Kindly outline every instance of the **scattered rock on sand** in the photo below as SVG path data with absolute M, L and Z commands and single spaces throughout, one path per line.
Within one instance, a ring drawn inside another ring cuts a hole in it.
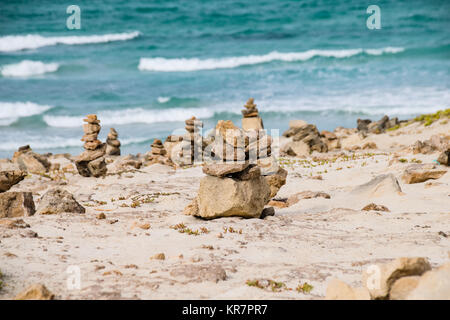
M 430 179 L 438 179 L 445 174 L 448 170 L 438 168 L 433 164 L 410 164 L 405 170 L 402 176 L 402 181 L 408 184 L 420 183 L 426 181 Z
M 26 175 L 27 175 L 26 172 L 19 170 L 9 170 L 5 171 L 0 171 L 0 192 L 4 192 L 8 190 L 14 185 L 18 183 L 23 180 Z
M 301 200 L 305 199 L 309 199 L 321 197 L 327 199 L 331 199 L 330 195 L 324 192 L 308 191 L 304 191 L 300 192 L 290 196 L 287 200 L 287 206 L 291 206 L 297 203 Z
M 85 208 L 76 201 L 72 194 L 65 190 L 56 188 L 46 192 L 42 197 L 37 208 L 37 213 L 42 214 L 57 214 L 65 212 L 74 213 L 85 213 Z
M 3 227 L 9 229 L 25 228 L 29 228 L 31 226 L 24 221 L 25 220 L 19 219 L 10 219 L 12 220 L 7 219 L 3 219 L 1 220 L 0 221 L 0 227 Z
M 387 263 L 376 265 L 376 268 L 371 268 L 364 271 L 362 278 L 371 295 L 372 299 L 384 299 L 388 298 L 391 289 L 394 283 L 400 278 L 410 276 L 419 276 L 432 268 L 426 258 L 416 258 L 402 257 Z
M 390 211 L 387 207 L 382 205 L 378 205 L 374 203 L 370 203 L 361 209 L 363 211 L 379 211 L 390 212 Z
M 357 288 L 353 288 L 344 282 L 337 279 L 332 279 L 329 283 L 326 290 L 326 294 L 325 299 L 328 300 L 370 300 L 370 294 L 368 290 L 363 287 Z
M 351 193 L 355 195 L 361 196 L 372 197 L 379 197 L 383 195 L 396 194 L 401 193 L 402 191 L 398 182 L 398 181 L 393 174 L 384 174 L 376 177 L 367 183 L 360 185 L 353 189 Z
M 288 172 L 284 169 L 280 167 L 277 172 L 265 176 L 265 178 L 270 187 L 271 192 L 270 194 L 270 198 L 271 198 L 275 197 L 278 192 L 283 185 L 285 185 L 287 177 Z
M 26 171 L 32 173 L 40 173 L 47 172 L 51 165 L 46 157 L 37 153 L 33 152 L 29 145 L 27 145 L 19 148 L 14 154 L 12 158 L 12 162 L 17 164 L 21 170 Z
M 312 151 L 323 152 L 329 151 L 327 145 L 321 135 L 316 126 L 312 124 L 307 124 L 305 121 L 289 121 L 290 128 L 282 134 L 286 137 L 292 137 L 292 141 L 289 142 L 283 146 L 280 150 L 282 154 L 293 156 L 302 156 L 309 155 Z
M 40 284 L 33 284 L 15 297 L 14 300 L 53 300 L 54 298 L 54 294 L 49 291 L 44 285 Z
M 414 288 L 406 298 L 408 300 L 450 300 L 450 263 L 446 263 L 438 268 L 433 270 L 428 271 L 420 277 L 416 287 Z
M 261 214 L 260 219 L 263 219 L 269 216 L 273 216 L 275 215 L 275 211 L 273 207 L 266 207 L 268 208 L 264 208 Z
M 211 281 L 217 283 L 217 282 L 226 280 L 227 276 L 226 271 L 219 265 L 213 264 L 208 265 L 186 265 L 176 268 L 170 272 L 170 275 L 174 277 L 185 277 L 190 279 L 195 282 Z
M 156 260 L 165 260 L 165 254 L 163 253 L 160 253 L 156 254 L 149 259 Z
M 31 192 L 5 192 L 0 194 L 0 218 L 20 217 L 25 216 L 32 216 L 35 212 L 35 207 L 32 194 Z
M 450 166 L 450 149 L 448 149 L 440 154 L 437 160 L 441 165 Z
M 416 288 L 419 282 L 420 276 L 406 276 L 408 277 L 403 277 L 395 281 L 391 288 L 389 296 L 390 301 L 391 300 L 405 300 L 408 295 Z

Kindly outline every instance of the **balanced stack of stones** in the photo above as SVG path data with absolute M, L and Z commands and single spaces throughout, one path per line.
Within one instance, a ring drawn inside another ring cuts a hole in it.
M 244 106 L 245 110 L 242 110 L 243 117 L 242 122 L 242 128 L 245 130 L 260 130 L 264 128 L 262 120 L 259 116 L 257 108 L 253 98 L 250 98 Z
M 185 121 L 187 134 L 184 135 L 179 156 L 184 164 L 193 164 L 196 159 L 200 161 L 202 160 L 203 142 L 203 138 L 199 129 L 203 127 L 203 121 L 197 120 L 194 116 Z
M 79 155 L 75 162 L 80 175 L 87 177 L 91 176 L 96 177 L 104 176 L 107 171 L 106 164 L 104 156 L 105 154 L 106 145 L 99 140 L 98 139 L 98 135 L 101 129 L 100 122 L 95 114 L 86 115 L 86 118 L 82 120 L 88 123 L 83 125 L 84 135 L 81 140 L 85 142 L 84 147 L 85 151 Z
M 119 155 L 121 154 L 120 149 L 121 144 L 119 140 L 118 139 L 118 135 L 117 131 L 113 128 L 111 128 L 109 133 L 108 134 L 106 142 L 107 146 L 106 147 L 106 154 L 109 155 L 114 156 Z
M 173 165 L 173 162 L 167 156 L 167 151 L 166 151 L 162 142 L 160 139 L 154 139 L 153 143 L 151 145 L 151 150 L 150 154 L 147 155 L 147 159 L 145 159 L 149 162 L 147 165 L 155 164 L 156 163 L 168 165 Z
M 156 157 L 160 156 L 164 156 L 166 155 L 166 151 L 160 139 L 154 139 L 154 140 L 151 146 L 151 151 L 152 155 Z

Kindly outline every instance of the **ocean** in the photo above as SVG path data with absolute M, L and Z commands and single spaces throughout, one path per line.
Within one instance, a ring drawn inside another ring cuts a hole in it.
M 450 107 L 450 0 L 366 1 L 331 0 L 315 1 L 266 0 L 256 1 L 220 0 L 158 1 L 74 1 L 80 8 L 81 28 L 71 30 L 66 26 L 68 2 L 62 1 L 0 1 L 0 157 L 10 157 L 19 146 L 29 144 L 37 152 L 69 153 L 76 154 L 82 152 L 82 119 L 85 114 L 96 113 L 103 124 L 100 138 L 104 141 L 111 126 L 118 131 L 123 154 L 148 152 L 153 138 L 164 138 L 175 130 L 184 131 L 184 120 L 192 116 L 204 120 L 206 131 L 220 119 L 229 119 L 240 125 L 240 111 L 249 97 L 254 97 L 266 129 L 286 130 L 290 119 L 302 119 L 317 125 L 320 130 L 332 130 L 338 126 L 355 127 L 357 118 L 380 119 L 384 114 L 406 118 Z M 370 15 L 365 11 L 369 5 L 379 5 L 382 29 L 369 29 L 365 23 Z

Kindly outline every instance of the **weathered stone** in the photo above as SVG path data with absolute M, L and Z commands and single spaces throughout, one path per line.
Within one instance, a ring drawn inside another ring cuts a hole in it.
M 32 194 L 31 192 L 5 192 L 0 194 L 0 218 L 8 218 L 15 217 L 30 216 L 35 213 L 35 207 Z
M 102 157 L 91 161 L 87 164 L 87 167 L 92 177 L 98 177 L 106 175 L 107 169 L 105 159 L 106 158 Z
M 419 282 L 420 276 L 406 276 L 408 277 L 403 277 L 395 281 L 391 288 L 389 296 L 390 301 L 391 300 L 405 300 L 410 293 L 416 288 Z
M 183 212 L 184 215 L 197 215 L 199 210 L 198 205 L 198 199 L 196 198 L 194 198 L 185 208 Z
M 408 300 L 450 300 L 450 263 L 447 263 L 443 265 L 436 269 L 427 272 L 421 276 L 416 287 L 412 291 L 406 298 Z
M 330 195 L 324 192 L 308 191 L 304 191 L 300 192 L 290 196 L 287 201 L 287 206 L 291 206 L 297 203 L 301 200 L 306 199 L 311 199 L 321 197 L 327 199 L 331 199 Z
M 361 287 L 362 288 L 353 288 L 344 282 L 337 279 L 332 279 L 328 284 L 326 291 L 325 300 L 370 300 L 370 295 L 369 291 L 365 288 Z
M 264 129 L 263 123 L 261 118 L 259 117 L 244 117 L 242 120 L 242 129 L 245 130 L 260 130 Z
M 23 180 L 26 175 L 27 175 L 26 172 L 19 170 L 10 170 L 6 171 L 0 171 L 0 192 L 4 192 L 8 190 L 14 185 L 18 183 Z
M 299 156 L 308 156 L 311 152 L 310 148 L 305 142 L 301 141 L 291 141 L 283 146 L 280 151 L 284 155 L 301 157 Z
M 102 143 L 100 140 L 93 140 L 95 141 L 87 142 L 84 144 L 84 148 L 87 150 L 96 150 L 100 145 L 101 147 Z
M 13 156 L 12 161 L 18 165 L 21 170 L 33 173 L 40 173 L 48 171 L 50 167 L 50 163 L 45 156 L 33 152 L 29 146 L 21 147 L 17 152 L 15 152 Z
M 450 166 L 450 149 L 448 149 L 440 154 L 437 160 L 441 165 Z
M 410 276 L 419 276 L 432 268 L 426 258 L 416 258 L 402 257 L 387 263 L 375 265 L 375 268 L 369 268 L 363 272 L 363 282 L 368 289 L 373 299 L 386 299 L 388 296 L 392 286 L 399 278 Z
M 420 183 L 426 181 L 430 179 L 438 179 L 445 174 L 448 170 L 438 168 L 433 164 L 410 164 L 405 170 L 402 176 L 402 181 L 408 184 Z
M 263 219 L 269 216 L 274 216 L 275 214 L 275 209 L 272 207 L 266 207 L 268 208 L 264 208 L 260 216 L 260 219 Z
M 230 178 L 221 178 L 213 176 L 207 176 L 201 179 L 198 195 L 198 205 L 199 209 L 196 215 L 208 219 L 221 217 L 238 216 L 249 218 L 259 218 L 264 207 L 270 199 L 270 188 L 263 176 L 255 179 L 241 181 Z
M 361 209 L 363 211 L 381 211 L 390 212 L 390 210 L 386 207 L 382 205 L 378 205 L 374 203 L 370 203 Z
M 398 181 L 393 174 L 384 174 L 376 177 L 367 183 L 358 186 L 353 189 L 351 193 L 355 195 L 369 197 L 379 197 L 383 195 L 390 194 L 397 194 L 402 192 Z
M 208 175 L 213 176 L 219 177 L 223 177 L 227 175 L 243 171 L 250 165 L 248 162 L 235 162 L 237 163 L 232 163 L 204 164 L 203 167 L 203 172 Z
M 261 176 L 261 170 L 258 166 L 254 165 L 250 165 L 245 169 L 243 171 L 231 174 L 229 176 L 235 179 L 240 180 L 248 180 L 255 179 Z
M 44 285 L 40 284 L 33 284 L 15 297 L 14 300 L 53 300 L 54 298 L 54 294 L 49 291 Z
M 226 280 L 227 276 L 225 270 L 219 265 L 209 264 L 211 265 L 184 265 L 176 268 L 171 271 L 170 275 L 174 277 L 185 277 L 195 282 L 211 281 L 217 283 L 217 282 Z
M 372 121 L 369 119 L 357 119 L 357 127 L 358 131 L 368 131 L 368 126 Z
M 100 132 L 101 128 L 102 127 L 98 124 L 84 124 L 83 126 L 83 130 L 86 136 L 87 135 L 98 134 Z
M 65 190 L 56 188 L 57 189 L 52 189 L 46 192 L 42 197 L 37 208 L 37 214 L 47 214 L 72 213 L 85 213 L 85 208 L 80 204 L 76 200 L 71 193 Z
M 270 187 L 271 192 L 270 194 L 270 198 L 271 198 L 275 197 L 279 190 L 286 182 L 288 172 L 284 169 L 280 167 L 279 167 L 278 171 L 272 174 L 266 175 L 265 178 Z

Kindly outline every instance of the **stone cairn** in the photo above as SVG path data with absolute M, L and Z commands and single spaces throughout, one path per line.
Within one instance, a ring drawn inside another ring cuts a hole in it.
M 204 145 L 202 136 L 199 129 L 203 127 L 203 122 L 197 119 L 193 116 L 185 121 L 186 126 L 185 127 L 187 133 L 183 136 L 183 140 L 180 146 L 181 149 L 178 155 L 180 159 L 183 164 L 188 165 L 193 164 L 197 160 L 202 161 L 202 152 Z
M 243 117 L 242 122 L 242 128 L 245 130 L 260 130 L 264 128 L 262 120 L 259 116 L 258 111 L 257 107 L 256 109 L 256 104 L 254 104 L 254 99 L 250 98 L 244 106 L 245 109 L 242 110 Z
M 147 155 L 147 161 L 150 162 L 146 165 L 149 165 L 157 163 L 168 165 L 173 165 L 173 162 L 167 156 L 167 152 L 161 140 L 159 139 L 154 139 L 153 143 L 151 145 L 151 151 L 149 155 Z
M 119 155 L 121 154 L 120 149 L 121 144 L 119 140 L 118 139 L 118 135 L 117 131 L 113 128 L 111 128 L 109 133 L 108 134 L 106 142 L 107 146 L 106 147 L 106 154 L 109 155 L 114 156 Z
M 86 118 L 82 120 L 88 123 L 83 125 L 84 135 L 81 140 L 85 142 L 84 147 L 85 151 L 79 155 L 75 162 L 80 175 L 87 177 L 91 176 L 96 177 L 104 176 L 107 171 L 104 155 L 105 155 L 106 144 L 97 139 L 101 129 L 100 122 L 95 114 L 91 114 L 86 116 Z

